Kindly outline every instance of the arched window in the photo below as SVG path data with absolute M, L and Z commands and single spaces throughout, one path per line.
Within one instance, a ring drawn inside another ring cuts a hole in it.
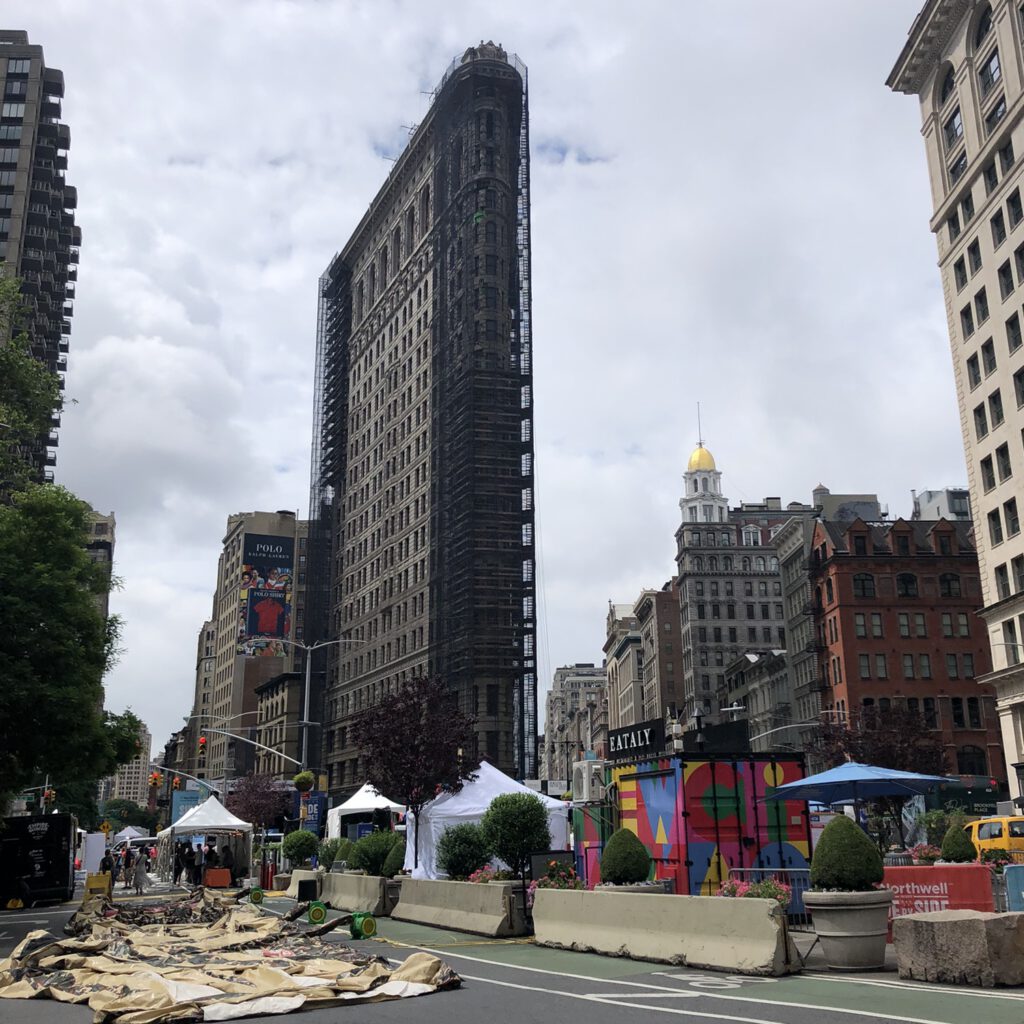
M 961 597 L 961 584 L 959 575 L 954 573 L 946 573 L 940 575 L 939 579 L 940 587 L 940 596 L 945 597 Z
M 732 556 L 726 555 L 723 560 L 723 567 L 725 571 L 732 571 L 733 567 L 733 560 Z
M 718 564 L 718 560 L 717 556 L 710 556 L 708 562 L 709 567 L 709 571 L 717 571 L 719 567 Z
M 695 571 L 703 571 L 703 559 L 699 556 L 694 556 L 692 560 L 692 566 Z
M 939 95 L 939 101 L 940 107 L 955 92 L 955 78 L 953 68 L 949 66 L 942 80 Z
M 756 527 L 750 526 L 743 529 L 743 546 L 757 546 L 760 541 L 760 536 L 759 531 Z
M 757 556 L 756 563 L 757 571 L 762 572 L 766 571 L 766 559 L 762 556 Z
M 779 562 L 778 558 L 773 556 L 770 560 L 770 567 L 773 572 L 779 572 Z
M 990 4 L 986 4 L 981 12 L 978 20 L 974 38 L 974 45 L 975 49 L 979 48 L 991 32 L 993 27 L 992 10 Z
M 957 751 L 957 770 L 959 775 L 978 775 L 985 776 L 988 772 L 988 768 L 986 755 L 983 749 L 974 745 L 965 745 Z
M 862 573 L 853 575 L 853 591 L 855 597 L 872 598 L 876 596 L 875 583 L 873 576 L 867 573 Z
M 749 556 L 744 556 L 742 560 L 742 571 L 748 574 L 751 570 L 751 560 Z
M 899 573 L 896 578 L 897 590 L 897 596 L 904 597 L 918 597 L 918 583 L 915 575 L 908 573 Z
M 708 481 L 706 477 L 701 479 L 701 483 L 703 492 L 706 493 L 708 492 Z
M 693 485 L 692 489 L 694 493 L 698 493 L 699 489 L 699 485 L 697 479 L 693 479 Z

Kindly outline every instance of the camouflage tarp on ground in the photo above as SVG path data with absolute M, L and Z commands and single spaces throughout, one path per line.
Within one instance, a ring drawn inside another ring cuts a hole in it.
M 68 922 L 66 939 L 40 931 L 31 932 L 7 959 L 0 961 L 0 998 L 48 998 L 89 1005 L 97 1022 L 116 1019 L 121 1024 L 146 1024 L 159 1021 L 227 1020 L 237 1017 L 276 1014 L 355 1001 L 394 999 L 458 987 L 460 979 L 442 960 L 418 952 L 396 968 L 383 959 L 322 938 L 325 928 L 308 931 L 267 913 L 208 892 L 187 898 L 146 905 L 115 905 L 100 897 L 92 900 Z

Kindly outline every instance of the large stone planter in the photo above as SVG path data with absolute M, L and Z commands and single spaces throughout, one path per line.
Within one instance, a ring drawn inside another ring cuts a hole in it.
M 594 891 L 605 893 L 632 894 L 648 894 L 657 895 L 674 894 L 675 886 L 674 880 L 661 879 L 655 884 L 624 884 L 620 885 L 600 884 L 596 886 Z
M 867 892 L 824 892 L 808 891 L 803 894 L 803 903 L 812 916 L 814 926 L 830 969 L 840 971 L 859 971 L 877 969 L 884 967 L 889 911 L 892 900 L 892 892 L 886 888 Z

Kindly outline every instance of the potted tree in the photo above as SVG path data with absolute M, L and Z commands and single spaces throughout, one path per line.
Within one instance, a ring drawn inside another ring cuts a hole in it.
M 620 828 L 609 839 L 603 851 L 600 864 L 601 878 L 601 891 L 633 892 L 663 892 L 665 887 L 647 885 L 652 863 L 649 851 L 635 834 L 627 828 Z
M 882 968 L 884 964 L 889 911 L 892 900 L 892 890 L 877 887 L 883 881 L 883 863 L 877 847 L 852 819 L 838 814 L 824 829 L 813 854 L 810 877 L 811 887 L 803 896 L 804 904 L 811 913 L 815 929 L 830 969 L 851 971 Z
M 313 789 L 315 782 L 315 778 L 312 772 L 307 770 L 303 770 L 296 774 L 293 779 L 293 784 L 298 792 L 308 792 Z

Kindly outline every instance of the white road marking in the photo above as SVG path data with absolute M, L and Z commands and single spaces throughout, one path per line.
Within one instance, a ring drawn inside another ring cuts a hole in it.
M 1024 1001 L 1024 995 L 1007 992 L 988 992 L 950 985 L 942 985 L 913 981 L 841 977 L 815 972 L 808 972 L 797 976 L 800 980 L 817 980 L 848 984 L 854 984 L 916 992 L 926 991 L 935 993 L 979 998 Z

